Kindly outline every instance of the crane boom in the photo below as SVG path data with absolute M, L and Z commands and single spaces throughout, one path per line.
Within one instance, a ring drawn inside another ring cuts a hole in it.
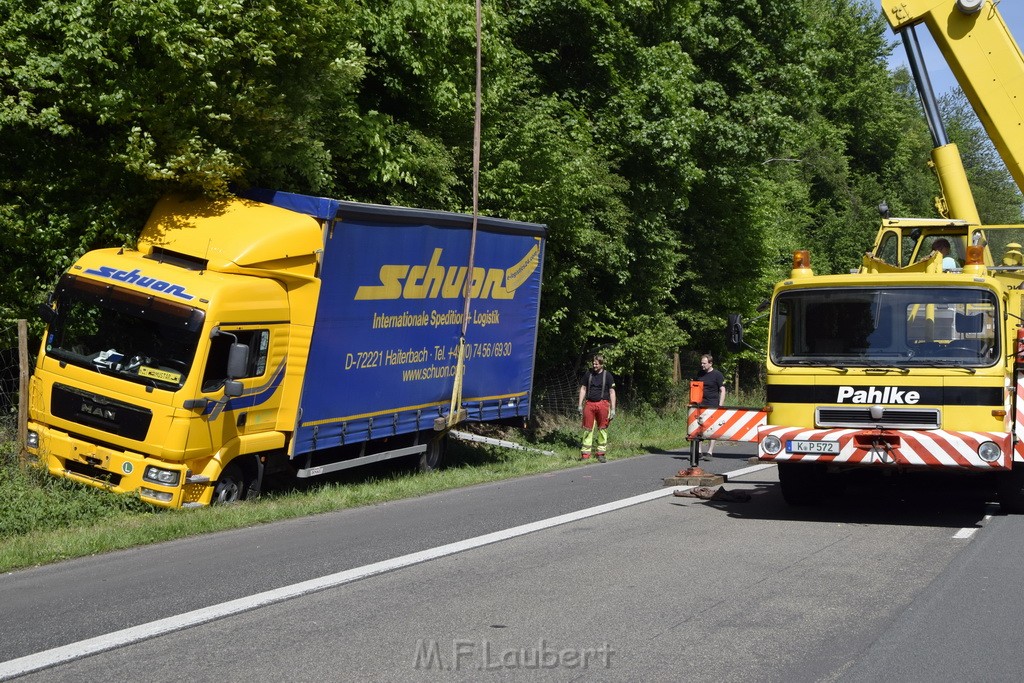
M 928 30 L 1019 188 L 1024 192 L 1024 56 L 992 0 L 882 0 L 883 11 L 894 31 L 901 34 L 915 25 L 924 25 Z

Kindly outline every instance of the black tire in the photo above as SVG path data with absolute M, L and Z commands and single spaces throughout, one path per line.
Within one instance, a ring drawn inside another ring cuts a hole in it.
M 254 480 L 254 478 L 242 464 L 236 459 L 225 468 L 216 482 L 211 502 L 213 504 L 226 504 L 239 502 L 247 498 Z
M 1004 514 L 1024 514 L 1024 467 L 1015 466 L 1010 472 L 998 474 L 997 490 L 1000 509 Z
M 825 492 L 827 474 L 823 465 L 819 463 L 807 463 L 779 462 L 777 466 L 781 489 L 784 500 L 790 505 L 797 506 L 808 506 L 820 503 Z
M 426 451 L 420 455 L 419 462 L 419 471 L 426 472 L 436 471 L 443 468 L 446 457 L 448 442 L 448 434 L 446 432 L 433 438 L 428 441 Z

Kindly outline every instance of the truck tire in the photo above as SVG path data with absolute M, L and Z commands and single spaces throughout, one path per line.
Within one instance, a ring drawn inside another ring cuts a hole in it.
M 797 506 L 804 506 L 813 505 L 821 502 L 825 490 L 827 474 L 823 465 L 819 463 L 805 463 L 779 462 L 777 466 L 781 489 L 784 500 L 790 505 Z
M 447 432 L 428 440 L 426 452 L 422 453 L 419 459 L 419 470 L 422 472 L 429 472 L 438 470 L 443 467 L 446 455 L 448 443 L 448 434 Z
M 998 475 L 997 491 L 1000 509 L 1005 514 L 1024 514 L 1024 467 L 1015 465 L 1010 472 L 1002 473 Z
M 222 472 L 215 485 L 211 503 L 216 504 L 225 504 L 239 502 L 248 497 L 249 491 L 254 481 L 253 477 L 238 459 L 231 462 Z

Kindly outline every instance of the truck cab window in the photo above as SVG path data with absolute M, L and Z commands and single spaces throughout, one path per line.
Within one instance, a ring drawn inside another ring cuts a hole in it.
M 55 316 L 47 336 L 45 353 L 62 361 L 103 374 L 115 375 L 126 380 L 166 390 L 176 390 L 182 386 L 191 369 L 204 317 L 203 312 L 190 306 L 66 274 L 57 289 Z
M 771 360 L 778 365 L 810 365 L 833 364 L 853 367 L 898 364 L 902 367 L 955 365 L 969 367 L 991 366 L 999 357 L 1000 326 L 996 299 L 990 291 L 973 287 L 886 287 L 873 288 L 809 288 L 781 294 L 776 302 L 770 344 Z
M 210 351 L 203 377 L 201 389 L 204 392 L 213 392 L 221 388 L 227 379 L 227 366 L 230 347 L 236 341 L 249 347 L 249 362 L 246 374 L 238 379 L 260 377 L 265 374 L 269 347 L 270 330 L 261 329 L 257 330 L 233 330 L 215 337 L 211 341 Z

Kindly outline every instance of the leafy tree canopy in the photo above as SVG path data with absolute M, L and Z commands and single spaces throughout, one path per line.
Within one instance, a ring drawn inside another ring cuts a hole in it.
M 886 60 L 893 43 L 875 5 L 856 0 L 489 0 L 483 3 L 483 124 L 479 205 L 483 213 L 549 225 L 538 370 L 577 366 L 590 351 L 604 351 L 629 397 L 658 403 L 669 389 L 672 353 L 724 355 L 722 328 L 728 311 L 751 313 L 788 266 L 793 248 L 811 247 L 818 272 L 839 272 L 857 263 L 875 233 L 878 203 L 884 198 L 897 213 L 930 215 L 937 186 L 925 164 L 931 144 L 905 72 L 889 73 Z M 131 243 L 157 196 L 182 187 L 218 196 L 247 184 L 356 200 L 465 211 L 472 206 L 471 172 L 475 61 L 475 7 L 465 0 L 151 0 L 0 0 L 0 224 L 8 238 L 0 296 L 5 318 L 26 317 L 61 272 L 85 249 Z M 993 215 L 1008 216 L 1012 203 L 986 148 L 962 143 L 982 195 L 993 189 Z

